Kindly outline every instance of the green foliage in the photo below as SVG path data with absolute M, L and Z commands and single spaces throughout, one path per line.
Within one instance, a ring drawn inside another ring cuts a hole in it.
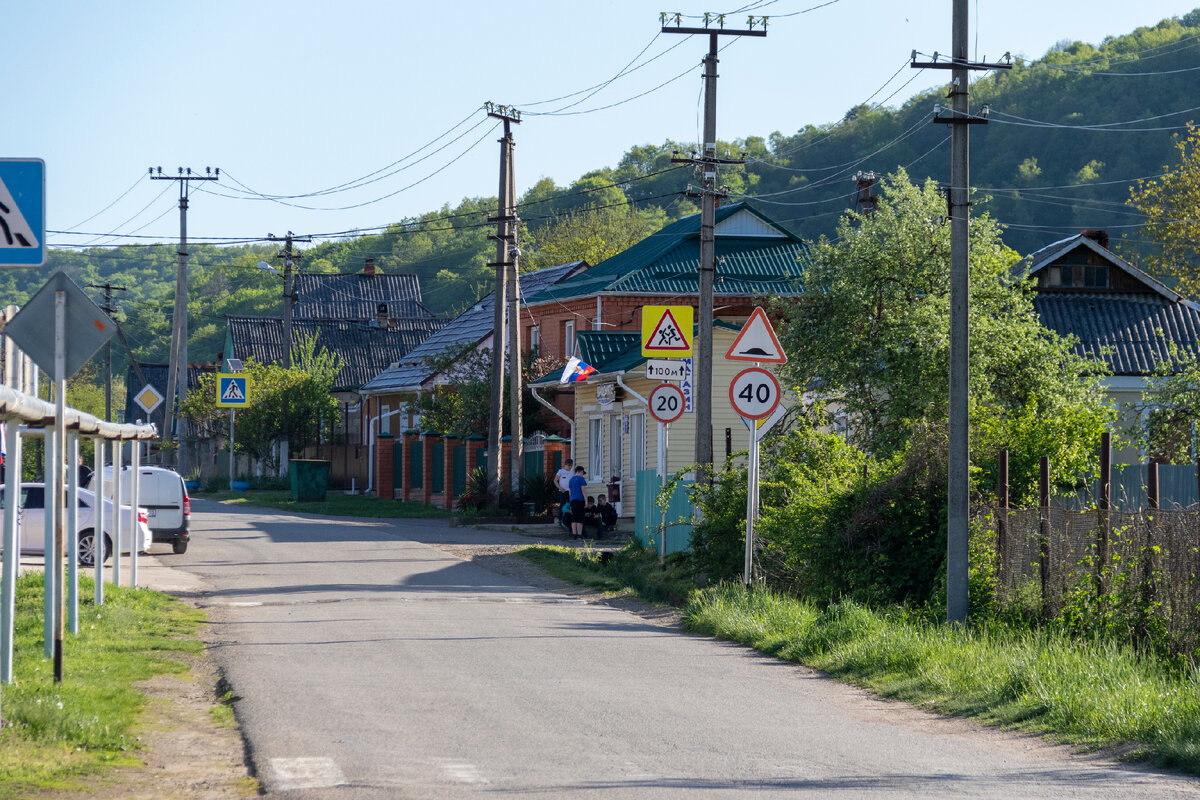
M 1145 215 L 1147 222 L 1142 234 L 1159 247 L 1147 255 L 1147 263 L 1159 272 L 1178 278 L 1182 292 L 1195 295 L 1200 288 L 1200 127 L 1189 123 L 1186 135 L 1175 135 L 1177 161 L 1174 166 L 1164 166 L 1158 178 L 1138 181 L 1136 186 L 1131 188 L 1128 203 Z
M 263 462 L 271 468 L 278 468 L 274 447 L 278 441 L 288 441 L 290 452 L 295 453 L 318 441 L 322 430 L 335 427 L 339 408 L 338 402 L 330 393 L 341 367 L 340 356 L 318 346 L 317 335 L 295 342 L 292 353 L 292 367 L 288 368 L 276 364 L 262 365 L 251 359 L 244 363 L 250 394 L 248 406 L 237 410 L 235 449 Z M 200 377 L 199 384 L 180 405 L 180 413 L 187 418 L 198 436 L 228 435 L 228 409 L 217 406 L 216 374 L 207 374 Z
M 689 557 L 693 572 L 700 583 L 734 579 L 743 575 L 744 562 L 747 497 L 747 471 L 744 465 L 727 461 L 722 470 L 715 474 L 711 485 L 699 480 L 692 487 L 692 499 L 703 511 L 702 522 L 693 526 L 690 541 Z M 660 493 L 659 504 L 668 502 L 674 490 L 669 485 Z
M 517 553 L 540 566 L 553 576 L 572 581 L 612 595 L 635 595 L 646 601 L 679 605 L 685 602 L 692 591 L 691 570 L 684 553 L 670 554 L 660 568 L 656 551 L 652 548 L 643 548 L 635 542 L 630 542 L 622 549 L 613 551 L 539 545 L 524 548 Z

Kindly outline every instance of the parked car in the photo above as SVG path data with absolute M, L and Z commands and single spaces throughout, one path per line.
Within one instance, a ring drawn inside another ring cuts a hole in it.
M 175 554 L 185 553 L 189 544 L 190 499 L 183 479 L 178 473 L 170 469 L 154 466 L 139 466 L 138 505 L 148 512 L 148 523 L 153 535 L 153 542 L 170 542 Z M 131 466 L 122 466 L 121 483 L 121 502 L 128 504 L 130 500 L 131 484 Z M 112 497 L 112 467 L 107 465 L 104 469 L 105 497 Z M 87 487 L 94 491 L 97 485 L 94 474 Z
M 23 553 L 42 554 L 44 549 L 45 511 L 45 492 L 43 483 L 22 483 L 19 507 L 18 532 L 19 550 Z M 96 495 L 87 489 L 79 489 L 77 495 L 78 505 L 79 563 L 88 567 L 94 566 L 96 543 Z M 147 510 L 139 506 L 137 518 L 137 537 L 130 535 L 132 514 L 130 506 L 121 504 L 123 542 L 122 553 L 131 553 L 130 543 L 137 540 L 139 552 L 144 552 L 151 546 L 152 535 L 147 523 Z M 112 550 L 114 524 L 111 500 L 105 498 L 104 503 L 104 542 L 101 561 L 107 561 Z M 0 491 L 0 508 L 4 507 L 4 492 Z

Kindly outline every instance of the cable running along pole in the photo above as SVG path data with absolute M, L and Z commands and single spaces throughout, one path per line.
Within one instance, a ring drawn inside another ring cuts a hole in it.
M 163 441 L 168 442 L 175 438 L 181 442 L 185 433 L 183 420 L 177 416 L 177 396 L 181 400 L 187 396 L 187 341 L 188 331 L 187 308 L 187 217 L 189 186 L 192 181 L 215 181 L 219 179 L 220 169 L 205 168 L 205 174 L 193 173 L 191 168 L 178 168 L 178 175 L 162 174 L 162 167 L 149 169 L 151 180 L 175 180 L 179 183 L 180 237 L 178 252 L 177 279 L 173 310 L 171 346 L 169 360 L 167 394 L 165 400 Z M 183 451 L 181 446 L 176 452 L 175 464 L 180 471 L 184 470 Z
M 952 69 L 952 79 L 948 95 L 953 103 L 949 116 L 943 116 L 941 106 L 935 106 L 934 122 L 952 125 L 951 180 L 948 189 L 948 206 L 951 228 L 950 300 L 949 432 L 947 530 L 947 622 L 965 625 L 968 617 L 969 422 L 968 418 L 969 372 L 969 125 L 987 123 L 986 105 L 981 116 L 972 116 L 969 107 L 969 71 L 1011 68 L 1011 64 L 991 64 L 968 61 L 968 0 L 952 0 L 952 58 L 941 62 L 936 52 L 932 61 L 917 63 L 914 50 L 911 66 L 917 68 Z
M 710 481 L 712 476 L 713 448 L 712 405 L 714 287 L 715 281 L 715 213 L 718 200 L 724 195 L 717 187 L 718 166 L 724 164 L 741 164 L 746 159 L 720 159 L 716 153 L 716 102 L 718 37 L 724 35 L 765 37 L 768 17 L 748 17 L 748 30 L 725 29 L 725 15 L 705 13 L 703 27 L 682 27 L 680 14 L 660 14 L 661 32 L 668 33 L 709 36 L 709 50 L 704 60 L 705 96 L 704 139 L 701 156 L 689 158 L 672 157 L 673 162 L 691 163 L 701 170 L 702 177 L 701 202 L 700 255 L 694 389 L 696 420 L 695 459 L 701 474 L 697 475 L 697 480 Z
M 493 498 L 498 504 L 502 486 L 501 431 L 503 424 L 503 395 L 506 342 L 510 367 L 511 395 L 510 406 L 511 418 L 510 487 L 515 491 L 519 486 L 522 461 L 520 375 L 521 363 L 520 330 L 518 310 L 519 288 L 517 277 L 518 258 L 513 171 L 513 138 L 510 125 L 520 123 L 520 112 L 513 108 L 487 102 L 485 106 L 488 116 L 501 120 L 504 126 L 504 135 L 500 140 L 501 150 L 497 215 L 487 220 L 497 225 L 497 232 L 488 236 L 497 243 L 496 260 L 487 264 L 495 269 L 494 309 L 492 338 L 491 401 L 488 434 L 488 487 Z M 511 325 L 511 342 L 506 334 L 510 331 Z

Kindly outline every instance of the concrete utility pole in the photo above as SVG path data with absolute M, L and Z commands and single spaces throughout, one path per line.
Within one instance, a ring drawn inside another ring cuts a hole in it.
M 705 111 L 703 151 L 699 158 L 672 158 L 673 162 L 695 163 L 702 171 L 699 285 L 694 381 L 696 423 L 695 460 L 702 473 L 697 479 L 711 480 L 713 457 L 712 396 L 713 331 L 715 267 L 715 212 L 718 199 L 724 196 L 717 188 L 717 167 L 722 164 L 742 164 L 744 159 L 721 159 L 716 156 L 716 103 L 718 36 L 725 35 L 766 37 L 767 18 L 749 17 L 749 30 L 725 30 L 725 15 L 705 13 L 703 19 L 704 27 L 682 27 L 680 15 L 659 14 L 662 33 L 695 34 L 708 35 L 709 51 L 703 62 L 705 69 Z M 666 25 L 669 17 L 673 19 L 674 25 Z
M 293 267 L 301 254 L 293 252 L 293 242 L 311 242 L 311 236 L 297 237 L 289 230 L 285 237 L 276 237 L 272 234 L 268 234 L 267 240 L 275 242 L 281 241 L 285 243 L 284 250 L 276 256 L 284 259 L 285 269 L 283 274 L 284 286 L 281 314 L 283 326 L 284 367 L 290 369 L 292 362 L 291 352 L 292 342 L 293 314 L 296 298 L 294 287 L 294 276 Z
M 106 376 L 105 385 L 105 420 L 112 422 L 112 348 L 111 339 L 105 343 Z M 104 305 L 100 307 L 109 317 L 115 319 L 116 309 L 112 304 L 112 291 L 126 291 L 126 287 L 117 286 L 107 283 L 103 285 L 88 284 L 88 288 L 104 289 Z
M 188 360 L 187 341 L 188 331 L 187 308 L 187 221 L 188 198 L 191 181 L 217 181 L 221 170 L 206 167 L 204 175 L 192 172 L 191 168 L 178 168 L 178 175 L 162 174 L 162 167 L 149 169 L 151 180 L 175 180 L 179 182 L 180 240 L 177 252 L 178 258 L 177 277 L 172 324 L 172 335 L 169 362 L 163 440 L 182 439 L 185 433 L 183 420 L 177 416 L 177 401 L 187 397 L 187 366 Z M 176 452 L 175 465 L 181 471 L 185 468 L 182 445 Z
M 947 622 L 964 624 L 968 617 L 969 426 L 968 412 L 969 382 L 969 125 L 987 123 L 986 105 L 981 116 L 972 116 L 969 107 L 969 71 L 1011 68 L 1011 64 L 991 64 L 968 61 L 968 0 L 952 0 L 952 53 L 950 61 L 940 61 L 936 52 L 932 61 L 917 63 L 914 50 L 911 67 L 952 69 L 952 80 L 949 93 L 952 104 L 950 116 L 941 116 L 941 106 L 935 107 L 934 122 L 952 125 L 951 179 L 948 194 L 948 207 L 951 227 L 949 416 L 947 586 Z
M 506 340 L 510 370 L 511 453 L 510 468 L 510 488 L 515 492 L 519 487 L 523 450 L 521 423 L 521 351 L 520 342 L 517 228 L 513 170 L 514 141 L 510 125 L 520 123 L 520 112 L 510 107 L 490 103 L 484 103 L 488 116 L 501 120 L 504 126 L 504 135 L 499 141 L 501 145 L 498 214 L 487 221 L 497 223 L 497 232 L 489 237 L 497 242 L 496 260 L 488 264 L 496 269 L 494 300 L 494 319 L 492 340 L 491 401 L 488 440 L 488 488 L 495 501 L 499 500 L 502 476 L 501 451 L 501 432 L 503 416 L 503 390 Z

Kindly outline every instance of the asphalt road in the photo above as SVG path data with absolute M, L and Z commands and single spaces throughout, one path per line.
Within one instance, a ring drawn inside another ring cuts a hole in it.
M 244 510 L 194 500 L 192 545 L 187 555 L 156 558 L 171 570 L 146 570 L 147 582 L 197 596 L 214 620 L 214 653 L 238 698 L 235 705 L 255 768 L 271 798 L 451 798 L 483 796 L 557 798 L 811 797 L 1200 798 L 1200 782 L 1081 756 L 1032 738 L 941 718 L 846 687 L 806 670 L 727 643 L 692 636 L 607 603 L 539 589 L 451 555 L 438 544 L 530 541 L 510 534 L 451 528 L 441 521 L 335 520 Z

